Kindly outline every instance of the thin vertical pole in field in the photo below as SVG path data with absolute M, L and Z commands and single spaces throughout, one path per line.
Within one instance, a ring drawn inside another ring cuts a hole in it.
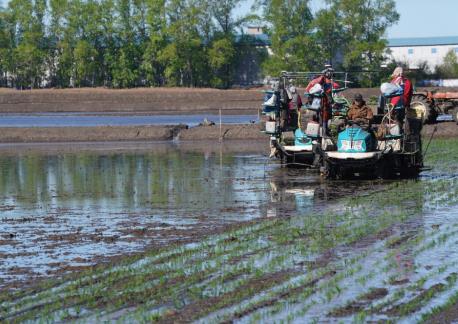
M 219 140 L 221 143 L 222 139 L 222 112 L 220 108 L 219 111 L 219 134 L 220 132 L 219 136 Z

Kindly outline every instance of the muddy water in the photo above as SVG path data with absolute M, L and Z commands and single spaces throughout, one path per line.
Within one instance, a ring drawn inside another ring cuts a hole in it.
M 49 276 L 78 269 L 105 260 L 109 257 L 143 250 L 147 247 L 160 247 L 179 241 L 195 241 L 232 223 L 268 217 L 279 217 L 308 213 L 312 208 L 323 209 L 325 200 L 328 208 L 338 208 L 331 203 L 334 199 L 365 188 L 373 190 L 381 185 L 370 182 L 345 186 L 346 191 L 340 183 L 324 183 L 317 174 L 282 168 L 268 159 L 263 152 L 263 142 L 253 149 L 251 145 L 232 144 L 191 147 L 170 144 L 142 145 L 132 152 L 126 147 L 120 152 L 101 146 L 84 150 L 80 147 L 76 151 L 63 147 L 48 151 L 43 147 L 23 147 L 17 151 L 3 148 L 4 153 L 0 158 L 0 220 L 1 224 L 0 249 L 0 279 L 3 285 L 36 277 Z
M 332 188 L 322 185 L 317 175 L 298 176 L 297 172 L 282 169 L 271 163 L 263 153 L 264 145 L 258 145 L 255 149 L 238 144 L 234 145 L 192 147 L 169 144 L 141 145 L 132 152 L 126 145 L 121 152 L 100 146 L 73 150 L 65 145 L 51 151 L 41 147 L 2 148 L 0 178 L 0 275 L 1 285 L 74 270 L 105 260 L 109 257 L 143 250 L 147 247 L 164 246 L 176 241 L 196 240 L 231 223 L 251 220 L 264 217 L 279 217 L 308 211 L 312 207 L 321 205 Z

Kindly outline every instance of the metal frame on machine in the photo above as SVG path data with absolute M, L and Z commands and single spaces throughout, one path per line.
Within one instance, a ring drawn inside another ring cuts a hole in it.
M 282 71 L 280 77 L 280 81 L 283 82 L 283 85 L 286 89 L 287 82 L 285 82 L 289 79 L 302 80 L 310 80 L 312 76 L 313 77 L 321 75 L 323 75 L 325 71 L 315 72 L 292 72 Z M 344 80 L 337 80 L 332 77 L 331 79 L 332 83 L 332 88 L 335 81 L 344 83 L 344 89 L 346 89 L 348 84 L 353 82 L 348 80 L 348 72 L 338 72 L 332 71 L 333 76 L 334 75 L 342 75 L 344 78 Z M 334 88 L 331 89 L 334 90 Z

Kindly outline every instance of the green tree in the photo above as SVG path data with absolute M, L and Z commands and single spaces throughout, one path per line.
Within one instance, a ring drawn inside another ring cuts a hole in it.
M 268 23 L 269 27 L 267 31 L 271 39 L 271 44 L 272 54 L 263 66 L 266 73 L 272 75 L 278 75 L 282 70 L 301 71 L 314 69 L 319 60 L 317 56 L 318 47 L 314 41 L 313 32 L 313 16 L 310 7 L 310 0 L 292 0 L 288 1 L 278 0 L 265 0 L 260 3 L 263 9 L 264 20 Z
M 320 55 L 324 63 L 326 61 L 337 67 L 338 55 L 342 53 L 343 47 L 345 43 L 345 37 L 341 34 L 342 28 L 342 22 L 335 18 L 338 17 L 336 6 L 333 6 L 327 9 L 323 9 L 318 11 L 312 25 L 316 28 L 315 39 L 321 48 Z
M 112 74 L 116 59 L 118 44 L 119 42 L 117 33 L 116 8 L 114 0 L 104 0 L 100 2 L 98 14 L 98 24 L 99 28 L 96 45 L 95 47 L 98 53 L 99 71 L 99 81 L 97 85 L 112 86 L 113 82 L 113 78 Z
M 142 12 L 141 8 L 143 1 L 136 1 L 135 5 L 132 0 L 116 0 L 116 11 L 118 14 L 116 24 L 118 29 L 117 32 L 119 48 L 116 53 L 112 68 L 113 86 L 118 87 L 134 87 L 138 78 L 139 68 L 141 59 L 142 43 L 146 37 L 146 30 Z M 140 20 L 137 19 L 140 15 Z
M 68 13 L 67 8 L 68 10 L 69 0 L 49 0 L 49 9 L 50 21 L 48 43 L 49 45 L 47 57 L 47 66 L 49 70 L 51 85 L 56 86 L 65 87 L 69 87 L 72 74 L 72 50 L 71 45 L 65 37 L 69 35 L 66 32 L 66 21 Z
M 13 68 L 13 38 L 14 32 L 11 27 L 11 18 L 8 12 L 7 12 L 2 8 L 0 8 L 0 75 L 1 77 L 0 82 L 0 86 L 8 86 L 8 79 L 9 73 Z
M 452 48 L 446 55 L 443 60 L 443 63 L 436 68 L 436 74 L 441 78 L 458 78 L 458 58 L 454 50 Z
M 209 76 L 202 72 L 206 70 L 207 54 L 199 31 L 200 17 L 203 13 L 202 7 L 198 6 L 202 3 L 189 0 L 185 1 L 181 0 L 170 0 L 166 6 L 166 11 L 169 23 L 167 30 L 167 35 L 170 41 L 161 53 L 159 59 L 161 63 L 165 65 L 165 76 L 167 84 L 171 85 L 188 86 L 206 85 L 205 79 Z
M 212 80 L 211 81 L 211 85 L 215 87 L 222 87 L 226 88 L 230 86 L 231 81 L 233 78 L 233 65 L 236 52 L 233 41 L 229 38 L 222 38 L 213 42 L 212 46 L 209 50 L 209 62 L 214 71 Z
M 214 26 L 210 25 L 207 27 L 208 43 L 211 36 L 211 45 L 208 51 L 209 61 L 213 76 L 210 81 L 210 84 L 215 87 L 228 88 L 231 84 L 233 79 L 235 66 L 236 46 L 235 41 L 237 29 L 241 27 L 245 22 L 250 20 L 251 16 L 247 15 L 238 18 L 234 17 L 234 9 L 240 4 L 241 0 L 211 0 L 206 2 L 208 3 L 208 10 L 211 14 L 211 20 L 204 17 L 204 21 L 215 22 Z
M 387 44 L 384 36 L 387 29 L 399 20 L 399 15 L 396 11 L 395 0 L 327 0 L 328 8 L 320 12 L 316 23 L 317 27 L 317 36 L 322 37 L 327 45 L 322 47 L 326 55 L 336 56 L 338 53 L 342 53 L 342 67 L 347 70 L 379 70 L 382 64 L 385 59 L 384 54 Z M 364 85 L 374 85 L 370 83 L 376 82 L 379 76 L 372 74 L 362 74 L 360 82 Z M 328 21 L 334 17 L 334 22 Z
M 76 44 L 74 51 L 74 61 L 75 67 L 74 76 L 75 86 L 79 87 L 84 86 L 94 86 L 95 77 L 96 69 L 96 64 L 95 60 L 96 58 L 97 52 L 92 45 L 88 42 L 84 40 L 79 40 Z
M 16 76 L 16 85 L 20 87 L 40 87 L 44 78 L 45 66 L 44 64 L 46 55 L 47 40 L 45 38 L 45 28 L 46 0 L 40 0 L 31 1 L 23 0 L 12 0 L 9 4 L 9 8 L 15 33 L 14 37 L 15 41 L 13 68 L 13 72 Z
M 147 2 L 147 12 L 146 19 L 147 31 L 146 33 L 148 38 L 145 41 L 145 49 L 143 53 L 140 69 L 141 69 L 141 73 L 148 85 L 159 86 L 163 84 L 164 65 L 161 63 L 159 58 L 167 43 L 166 38 L 166 28 L 167 24 L 165 6 L 165 0 L 151 0 Z

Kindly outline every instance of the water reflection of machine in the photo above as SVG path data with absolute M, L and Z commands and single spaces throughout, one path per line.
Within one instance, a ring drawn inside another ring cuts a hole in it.
M 286 187 L 278 184 L 273 181 L 270 182 L 271 194 L 271 202 L 280 202 L 284 204 L 291 203 L 291 206 L 295 206 L 296 211 L 302 211 L 308 209 L 313 206 L 314 199 L 315 193 L 315 189 L 311 187 L 307 188 L 297 187 Z
M 316 188 L 320 185 L 316 183 L 320 181 L 318 176 L 300 174 L 295 169 L 275 169 L 270 178 L 270 193 L 271 197 L 267 212 L 269 216 L 278 216 L 292 214 L 306 214 L 314 205 Z

